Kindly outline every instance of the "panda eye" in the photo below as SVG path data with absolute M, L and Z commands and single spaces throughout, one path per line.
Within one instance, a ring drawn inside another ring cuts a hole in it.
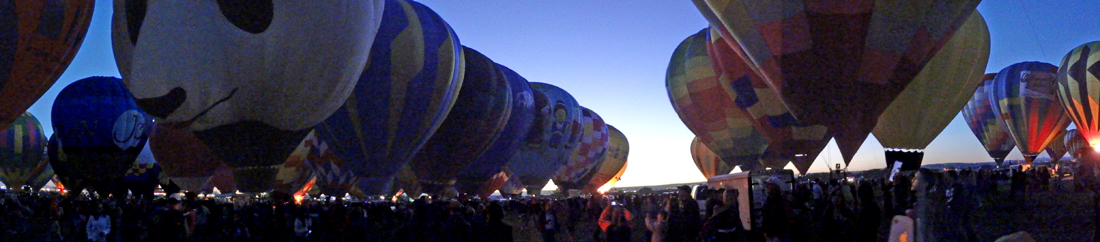
M 235 26 L 249 33 L 257 34 L 266 30 L 271 24 L 273 16 L 273 5 L 272 0 L 217 0 L 220 9 L 225 17 Z
M 147 4 L 147 0 L 125 0 L 125 13 L 128 33 L 132 44 L 136 45 L 142 24 L 145 17 Z

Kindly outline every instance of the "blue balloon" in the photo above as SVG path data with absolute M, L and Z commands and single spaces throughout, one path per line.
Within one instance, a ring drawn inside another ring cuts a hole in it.
M 495 175 L 501 172 L 503 168 L 518 149 L 522 141 L 531 127 L 535 117 L 535 104 L 534 95 L 527 80 L 514 71 L 498 63 L 497 67 L 501 69 L 511 88 L 512 98 L 512 109 L 507 123 L 497 140 L 492 143 L 489 148 L 459 174 L 454 188 L 461 192 L 488 196 L 500 187 L 485 187 Z
M 579 143 L 581 135 L 581 107 L 569 93 L 558 87 L 545 83 L 531 82 L 530 86 L 534 93 L 536 115 L 531 128 L 526 135 L 519 149 L 509 160 L 508 166 L 519 179 L 522 184 L 526 185 L 528 193 L 536 193 L 542 189 L 561 166 L 565 165 L 575 146 Z

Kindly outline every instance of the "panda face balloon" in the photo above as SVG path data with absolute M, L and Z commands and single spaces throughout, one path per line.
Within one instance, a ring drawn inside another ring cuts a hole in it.
M 170 123 L 181 123 L 192 131 L 200 131 L 224 125 L 246 121 L 257 121 L 281 130 L 304 130 L 322 121 L 339 107 L 350 94 L 367 61 L 369 50 L 380 23 L 384 5 L 382 0 L 329 0 L 307 1 L 281 0 L 116 0 L 112 34 L 116 61 L 127 85 L 141 107 L 151 115 Z

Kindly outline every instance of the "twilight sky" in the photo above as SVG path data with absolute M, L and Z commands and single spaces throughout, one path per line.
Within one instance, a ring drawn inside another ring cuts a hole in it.
M 530 81 L 554 84 L 570 92 L 580 104 L 597 112 L 609 123 L 624 132 L 630 143 L 629 167 L 618 186 L 630 186 L 705 181 L 691 160 L 689 148 L 693 135 L 674 112 L 665 89 L 665 72 L 673 50 L 683 39 L 708 25 L 690 1 L 654 0 L 632 1 L 578 1 L 425 0 L 420 2 L 432 8 L 454 28 L 462 44 L 478 50 L 495 61 L 512 69 Z M 1024 61 L 1041 61 L 1057 65 L 1069 50 L 1081 44 L 1100 39 L 1100 18 L 1095 17 L 1100 8 L 1094 1 L 1076 0 L 1049 1 L 1007 0 L 986 0 L 978 7 L 989 26 L 992 42 L 987 72 L 995 72 L 1011 64 Z M 49 113 L 56 95 L 68 84 L 89 76 L 119 76 L 113 57 L 110 40 L 111 0 L 98 0 L 88 35 L 73 62 L 52 88 L 28 110 L 43 122 L 47 136 L 53 133 Z M 957 117 L 926 150 L 924 164 L 992 161 L 961 118 Z M 885 166 L 882 147 L 871 135 L 851 162 L 851 170 L 877 169 Z M 843 162 L 835 143 L 831 143 L 812 166 L 811 172 L 827 171 L 826 166 Z M 1015 149 L 1008 159 L 1023 159 Z

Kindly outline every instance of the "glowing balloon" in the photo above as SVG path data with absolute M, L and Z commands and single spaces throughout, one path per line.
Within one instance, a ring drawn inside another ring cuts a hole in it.
M 891 168 L 895 162 L 900 161 L 904 164 L 902 170 L 919 170 L 925 148 L 941 133 L 971 97 L 981 80 L 989 57 L 990 41 L 988 28 L 982 16 L 976 10 L 955 34 L 925 66 L 913 80 L 894 100 L 879 117 L 873 133 L 886 150 L 886 165 Z
M 440 194 L 441 191 L 454 189 L 454 184 L 459 173 L 485 151 L 497 138 L 507 123 L 512 107 L 512 96 L 508 80 L 494 62 L 475 50 L 463 46 L 465 68 L 463 82 L 458 98 L 444 121 L 428 141 L 414 156 L 409 164 L 419 179 L 423 191 L 432 194 Z
M 301 190 L 314 176 L 314 171 L 308 164 L 308 157 L 317 141 L 315 131 L 311 131 L 299 142 L 298 146 L 294 149 L 283 163 L 279 167 L 274 180 L 274 192 L 285 194 L 292 195 Z
M 880 114 L 891 104 L 893 100 L 917 75 L 977 7 L 980 0 L 901 1 L 893 2 L 866 0 L 836 2 L 827 1 L 768 0 L 751 2 L 731 0 L 693 0 L 710 24 L 728 32 L 732 38 L 726 39 L 755 73 L 760 73 L 798 120 L 813 124 L 823 124 L 835 133 L 837 141 L 847 164 L 874 127 Z
M 358 182 L 358 177 L 347 168 L 347 164 L 336 154 L 329 142 L 320 139 L 315 135 L 308 135 L 302 144 L 308 149 L 304 156 L 305 163 L 309 168 L 316 179 L 315 187 L 322 193 L 327 194 L 340 194 L 351 193 L 351 195 L 362 198 L 364 196 L 354 187 Z
M 514 173 L 522 184 L 526 185 L 528 193 L 538 193 L 561 166 L 565 165 L 569 156 L 579 140 L 581 114 L 580 107 L 572 96 L 567 92 L 556 86 L 544 83 L 533 82 L 529 86 L 534 90 L 536 115 L 532 126 L 521 145 L 519 150 L 509 160 L 508 166 Z
M 43 132 L 42 127 L 38 119 L 26 112 L 12 122 L 5 130 L 0 131 L 0 181 L 7 185 L 11 189 L 18 190 L 25 185 L 33 185 L 35 178 L 47 169 L 48 161 L 45 152 L 48 141 Z
M 120 79 L 111 77 L 89 77 L 75 82 L 62 89 L 53 104 L 51 113 L 57 149 L 48 148 L 50 153 L 58 152 L 58 159 L 50 161 L 59 177 L 72 190 L 80 190 L 86 186 L 93 186 L 95 191 L 117 193 L 121 187 L 119 183 L 122 177 L 131 166 L 143 148 L 151 131 L 151 119 L 135 103 L 133 98 Z
M 1057 96 L 1055 74 L 1058 68 L 1050 64 L 1038 62 L 1023 62 L 1011 65 L 1001 70 L 995 78 L 992 85 L 986 89 L 990 94 L 990 101 L 993 112 L 1006 126 L 1027 162 L 1033 161 L 1059 133 L 1065 130 L 1069 122 L 1069 116 L 1064 110 Z
M 501 70 L 508 82 L 511 89 L 511 111 L 507 123 L 496 140 L 476 159 L 459 173 L 455 186 L 458 191 L 477 194 L 485 200 L 509 179 L 508 174 L 513 174 L 509 171 L 505 172 L 508 159 L 514 155 L 527 133 L 531 128 L 535 115 L 534 97 L 528 81 L 517 73 L 508 68 L 498 64 L 497 68 Z
M 963 108 L 961 112 L 964 120 L 981 143 L 989 155 L 999 166 L 1016 144 L 1004 123 L 998 119 L 992 108 L 989 94 L 987 90 L 991 85 L 996 76 L 996 73 L 989 73 L 982 76 L 982 81 L 971 98 Z
M 150 147 L 163 173 L 184 191 L 200 191 L 204 185 L 215 173 L 217 167 L 224 164 L 218 156 L 192 133 L 184 130 L 166 125 L 154 125 L 153 133 L 149 139 Z
M 797 167 L 808 168 L 833 137 L 832 133 L 824 125 L 799 121 L 792 114 L 783 104 L 780 98 L 768 85 L 766 81 L 754 72 L 744 61 L 739 58 L 732 47 L 720 28 L 709 28 L 707 47 L 711 64 L 718 73 L 719 84 L 737 105 L 739 111 L 745 114 L 756 128 L 768 142 L 768 146 L 761 157 L 764 162 L 773 167 L 788 160 Z M 742 170 L 764 169 L 758 166 L 750 166 Z
M 1057 92 L 1065 110 L 1072 119 L 1081 137 L 1085 139 L 1090 146 L 1100 145 L 1100 106 L 1100 87 L 1100 63 L 1100 40 L 1084 44 L 1075 48 L 1066 54 L 1057 73 Z
M 457 98 L 462 81 L 464 60 L 458 39 L 450 27 L 432 10 L 421 4 L 409 1 L 388 0 L 382 23 L 370 53 L 370 59 L 352 93 L 338 110 L 316 127 L 317 135 L 323 140 L 329 141 L 338 156 L 347 163 L 347 167 L 359 178 L 357 187 L 366 194 L 377 195 L 388 193 L 394 176 L 428 140 L 441 124 Z
M 607 153 L 602 158 L 601 164 L 592 177 L 587 183 L 583 190 L 590 192 L 594 191 L 608 183 L 614 183 L 625 169 L 629 152 L 629 144 L 627 139 L 624 134 L 612 125 L 607 125 L 609 136 Z
M 572 151 L 565 165 L 561 167 L 557 170 L 553 179 L 555 184 L 562 190 L 571 189 L 582 189 L 599 166 L 607 152 L 609 144 L 609 134 L 608 127 L 602 118 L 596 113 L 588 108 L 582 107 L 581 123 L 583 126 L 581 132 L 582 137 L 579 143 Z
M 682 121 L 700 140 L 713 150 L 726 162 L 731 166 L 743 165 L 757 162 L 769 144 L 764 136 L 754 126 L 750 117 L 741 112 L 736 99 L 731 97 L 715 72 L 707 52 L 708 29 L 704 29 L 682 41 L 674 52 L 666 73 L 666 87 L 673 106 Z
M 691 154 L 696 166 L 706 179 L 718 175 L 728 174 L 736 167 L 723 162 L 720 157 L 704 144 L 699 137 L 693 139 L 691 146 Z
M 1067 151 L 1073 159 L 1077 159 L 1081 157 L 1083 151 L 1084 153 L 1084 148 L 1090 147 L 1086 140 L 1080 134 L 1077 129 L 1073 129 L 1066 131 L 1063 140 Z
M 89 26 L 95 4 L 94 0 L 69 0 L 65 1 L 5 1 L 0 4 L 0 127 L 7 127 L 18 118 L 50 88 L 66 69 L 81 46 Z
M 1045 150 L 1050 157 L 1051 157 L 1052 161 L 1056 163 L 1064 157 L 1067 152 L 1067 146 L 1066 148 L 1065 137 L 1068 131 L 1061 131 L 1051 142 L 1046 148 Z

